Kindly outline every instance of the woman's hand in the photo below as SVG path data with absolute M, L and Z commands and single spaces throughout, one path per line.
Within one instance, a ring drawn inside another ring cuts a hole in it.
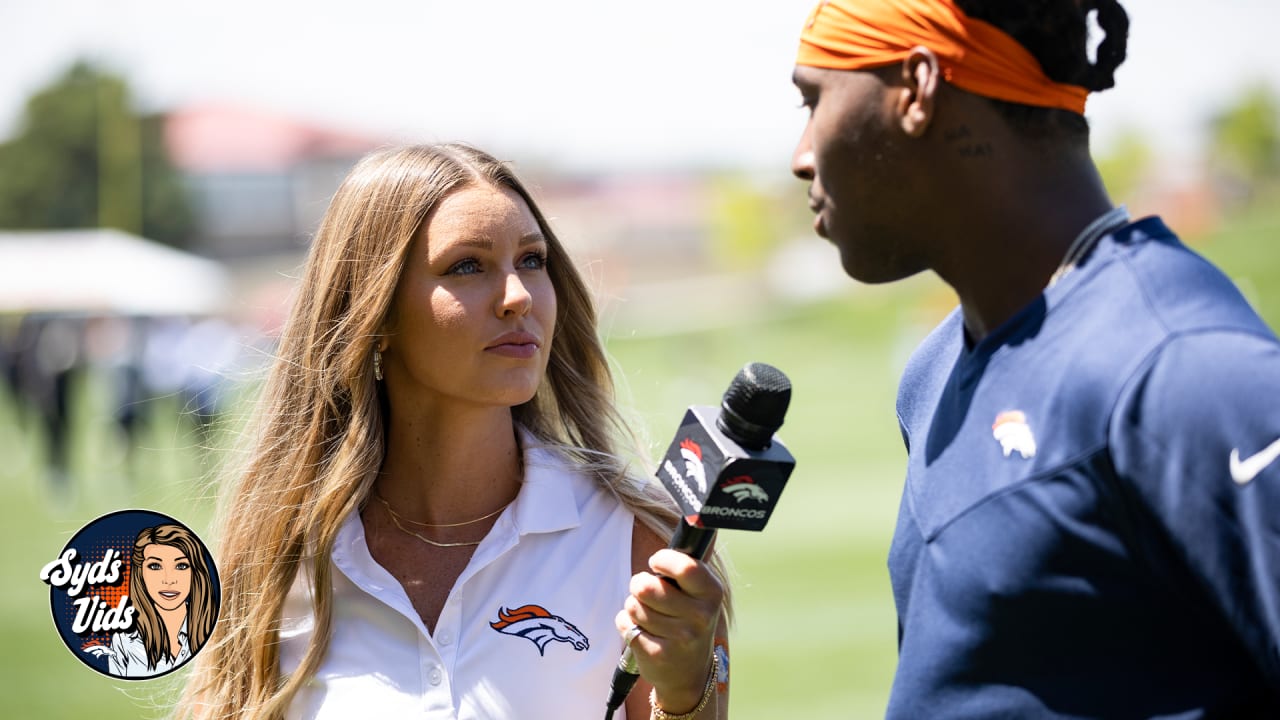
M 725 588 L 706 564 L 680 552 L 663 548 L 648 557 L 648 570 L 635 573 L 630 584 L 630 595 L 614 621 L 623 638 L 634 625 L 642 631 L 630 642 L 642 680 L 653 687 L 658 706 L 671 715 L 687 713 L 699 705 L 709 680 L 717 636 L 724 637 L 722 606 Z M 643 716 L 632 709 L 641 701 L 635 691 L 628 702 L 628 717 L 648 717 L 647 698 L 643 700 Z M 718 717 L 717 706 L 728 703 L 713 700 L 699 717 Z

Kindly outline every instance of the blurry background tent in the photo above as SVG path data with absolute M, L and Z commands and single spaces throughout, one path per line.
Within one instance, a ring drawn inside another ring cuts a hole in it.
M 0 312 L 49 312 L 108 313 L 139 316 L 182 315 L 211 315 L 222 311 L 230 287 L 227 273 L 219 263 L 113 229 L 0 232 Z

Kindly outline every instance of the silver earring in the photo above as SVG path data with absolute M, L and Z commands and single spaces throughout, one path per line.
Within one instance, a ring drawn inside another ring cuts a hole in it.
M 373 370 L 375 379 L 379 381 L 383 380 L 382 357 L 380 351 L 375 348 L 373 354 Z

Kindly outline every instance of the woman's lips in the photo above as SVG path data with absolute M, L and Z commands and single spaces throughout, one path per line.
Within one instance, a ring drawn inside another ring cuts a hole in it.
M 487 348 L 488 352 L 508 357 L 523 359 L 529 359 L 535 356 L 538 350 L 537 344 L 528 343 L 526 344 L 503 344 Z
M 540 347 L 540 343 L 537 337 L 527 332 L 515 332 L 505 334 L 497 338 L 485 348 L 486 352 L 490 352 L 501 356 L 519 359 L 530 359 L 536 355 Z

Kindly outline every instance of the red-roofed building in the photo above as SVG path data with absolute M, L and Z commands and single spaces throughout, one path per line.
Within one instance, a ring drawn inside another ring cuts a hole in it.
M 179 109 L 167 115 L 165 130 L 167 148 L 176 167 L 185 175 L 197 217 L 197 229 L 191 248 L 207 256 L 229 259 L 303 250 L 338 183 L 358 158 L 385 143 L 380 140 L 311 125 L 273 112 L 231 105 L 203 104 Z

